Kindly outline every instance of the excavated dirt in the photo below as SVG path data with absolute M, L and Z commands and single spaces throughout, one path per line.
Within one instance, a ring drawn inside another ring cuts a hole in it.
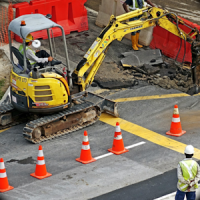
M 108 89 L 117 89 L 134 86 L 135 84 L 139 84 L 138 83 L 134 77 L 129 71 L 125 70 L 121 70 L 115 62 L 103 62 L 98 72 L 95 77 L 94 82 L 96 82 L 100 87 Z
M 141 82 L 145 82 L 148 84 L 153 85 L 157 85 L 165 89 L 172 89 L 170 88 L 176 89 L 182 92 L 189 93 L 191 94 L 191 89 L 194 85 L 193 84 L 191 72 L 189 65 L 184 65 L 164 56 L 163 55 L 163 60 L 164 60 L 163 64 L 157 65 L 156 66 L 146 65 L 139 67 L 124 68 L 119 63 L 118 65 L 114 62 L 103 62 L 99 70 L 94 79 L 94 80 L 101 88 L 116 89 L 126 87 L 131 87 L 139 84 L 145 84 Z

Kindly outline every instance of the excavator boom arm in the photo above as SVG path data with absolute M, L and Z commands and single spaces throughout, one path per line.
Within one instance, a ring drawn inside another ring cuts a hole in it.
M 126 34 L 156 25 L 156 24 L 177 36 L 187 41 L 192 43 L 193 40 L 192 37 L 187 34 L 177 26 L 179 24 L 175 24 L 168 19 L 166 15 L 172 15 L 176 19 L 176 14 L 172 14 L 167 11 L 158 8 L 152 7 L 154 8 L 145 8 L 136 10 L 116 17 L 112 15 L 109 23 L 104 29 L 86 53 L 76 68 L 73 73 L 74 84 L 80 85 L 81 91 L 84 91 L 92 82 L 96 73 L 100 66 L 104 58 L 110 44 L 115 40 L 121 41 Z M 140 20 L 131 21 L 125 21 L 137 16 L 141 16 Z M 83 78 L 84 74 L 90 67 L 90 71 L 88 75 L 85 80 Z M 141 15 L 146 12 L 150 13 L 149 14 L 149 18 Z M 181 21 L 177 17 L 177 22 Z

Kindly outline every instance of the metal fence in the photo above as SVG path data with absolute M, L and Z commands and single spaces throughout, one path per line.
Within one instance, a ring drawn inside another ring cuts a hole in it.
M 9 4 L 8 8 L 4 6 L 0 6 L 0 46 L 2 46 L 9 43 L 8 36 L 8 28 L 9 24 L 13 19 L 13 14 L 12 3 L 9 3 Z M 13 38 L 13 33 L 11 37 Z

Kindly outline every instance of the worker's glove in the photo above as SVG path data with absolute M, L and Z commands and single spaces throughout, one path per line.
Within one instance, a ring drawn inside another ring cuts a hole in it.
M 188 192 L 190 192 L 191 186 L 188 186 L 187 188 Z
M 191 180 L 189 186 L 192 187 L 195 185 L 195 181 L 193 180 Z

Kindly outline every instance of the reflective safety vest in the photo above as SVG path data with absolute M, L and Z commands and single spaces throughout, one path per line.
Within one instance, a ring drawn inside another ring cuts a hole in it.
M 22 44 L 19 46 L 19 50 L 22 55 L 24 55 L 23 45 Z M 31 65 L 32 65 L 36 64 L 36 62 L 31 60 L 27 58 L 29 61 Z M 33 52 L 34 56 L 35 54 L 35 53 L 31 48 L 27 47 L 26 46 L 26 50 L 29 49 Z
M 190 180 L 188 181 L 194 180 L 195 177 L 197 173 L 197 163 L 193 160 L 185 160 L 180 162 L 179 161 L 180 167 L 181 167 L 183 176 L 185 180 Z M 186 191 L 188 187 L 188 184 L 183 183 L 182 184 L 180 180 L 178 180 L 179 188 L 180 186 L 181 191 Z M 195 183 L 194 188 L 198 188 L 198 184 L 196 184 Z
M 139 8 L 138 3 L 138 1 L 136 0 L 132 0 L 132 6 L 129 6 L 130 11 L 131 11 L 135 10 Z M 143 4 L 143 8 L 144 6 L 144 0 L 142 0 Z

